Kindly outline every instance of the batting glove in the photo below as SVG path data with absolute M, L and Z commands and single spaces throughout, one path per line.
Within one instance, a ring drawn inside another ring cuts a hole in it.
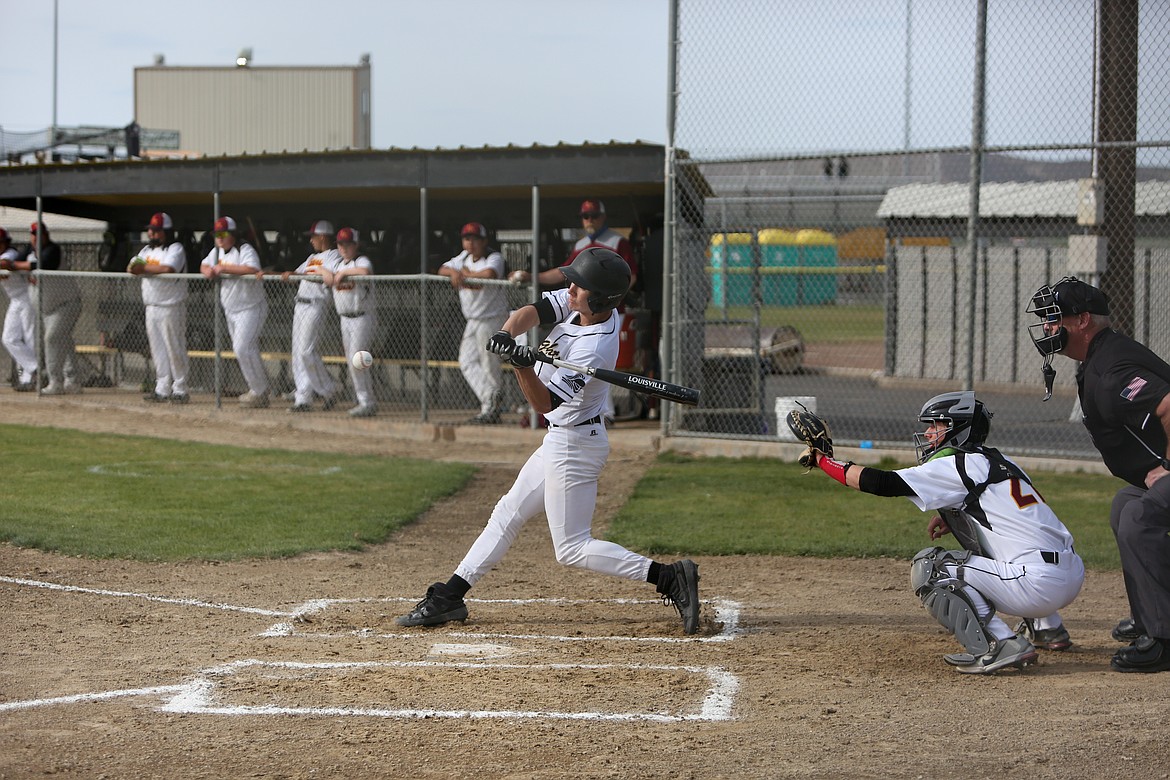
M 490 352 L 507 357 L 513 353 L 517 346 L 514 338 L 506 331 L 500 330 L 490 337 L 486 345 L 486 349 Z
M 534 366 L 537 361 L 535 353 L 531 347 L 525 346 L 516 346 L 513 351 L 509 361 L 514 366 L 520 368 L 526 368 Z

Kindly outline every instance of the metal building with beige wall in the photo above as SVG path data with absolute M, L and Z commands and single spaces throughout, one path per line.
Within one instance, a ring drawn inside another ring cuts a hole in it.
M 135 120 L 140 126 L 180 131 L 180 150 L 188 155 L 229 155 L 371 148 L 371 70 L 368 55 L 363 55 L 357 66 L 257 67 L 248 63 L 231 67 L 194 67 L 166 65 L 158 56 L 155 65 L 134 69 Z

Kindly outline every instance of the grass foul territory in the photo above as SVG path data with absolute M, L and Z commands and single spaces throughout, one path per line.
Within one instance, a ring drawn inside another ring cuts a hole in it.
M 473 466 L 408 459 L 239 448 L 114 435 L 96 435 L 64 430 L 0 425 L 5 455 L 4 500 L 0 508 L 0 541 L 87 557 L 122 557 L 146 560 L 227 559 L 287 556 L 315 550 L 354 550 L 386 540 L 390 533 L 417 518 L 438 499 L 456 493 L 474 473 Z
M 920 512 L 908 499 L 879 497 L 845 488 L 818 471 L 807 473 L 799 464 L 768 459 L 696 458 L 665 452 L 641 482 L 608 529 L 607 539 L 652 554 L 727 555 L 747 554 L 825 557 L 888 557 L 910 559 L 919 549 L 935 544 L 957 549 L 960 545 L 950 536 L 932 543 L 925 530 L 932 513 Z M 1115 478 L 1099 475 L 1031 472 L 1034 484 L 1073 534 L 1077 551 L 1091 568 L 1117 569 L 1121 566 L 1108 521 L 1109 504 L 1122 483 Z M 891 469 L 906 465 L 886 460 L 877 467 Z

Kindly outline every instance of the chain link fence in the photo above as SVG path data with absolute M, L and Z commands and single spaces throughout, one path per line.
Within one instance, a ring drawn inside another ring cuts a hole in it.
M 1038 286 L 1071 274 L 1103 286 L 1113 303 L 1115 326 L 1170 356 L 1170 317 L 1165 306 L 1170 271 L 1170 4 L 1132 0 L 1001 4 L 970 0 L 877 0 L 869 3 L 678 0 L 672 4 L 673 122 L 668 154 L 673 315 L 666 336 L 671 381 L 702 388 L 700 408 L 671 410 L 667 429 L 678 435 L 761 438 L 787 437 L 781 416 L 799 400 L 827 417 L 842 444 L 910 448 L 919 408 L 933 394 L 973 386 L 996 416 L 993 442 L 1013 453 L 1091 458 L 1096 454 L 1080 421 L 1073 362 L 1058 356 L 1056 395 L 1042 404 L 1041 360 L 1026 331 L 1025 307 Z
M 456 291 L 445 277 L 429 275 L 366 276 L 360 281 L 372 287 L 379 322 L 370 350 L 375 359 L 371 371 L 379 416 L 409 421 L 464 422 L 480 412 L 480 404 L 459 368 L 458 353 L 465 322 Z M 80 314 L 72 331 L 73 381 L 84 394 L 99 393 L 136 400 L 154 394 L 155 376 L 146 327 L 140 275 L 76 271 L 38 271 L 32 297 L 53 298 L 72 281 L 80 292 Z M 196 274 L 178 274 L 173 279 L 187 285 L 186 340 L 189 360 L 188 385 L 191 403 L 229 404 L 248 390 L 234 355 L 215 282 Z M 294 384 L 290 355 L 297 288 L 302 278 L 294 275 L 283 281 L 278 274 L 245 282 L 264 286 L 267 309 L 258 340 L 271 391 L 269 413 L 291 407 Z M 339 317 L 330 304 L 319 343 L 325 367 L 339 386 L 339 411 L 356 404 L 348 355 L 343 352 Z M 505 422 L 522 424 L 529 416 L 515 382 L 503 381 Z M 511 309 L 531 301 L 532 290 L 503 281 L 485 280 L 484 285 L 504 287 Z M 42 389 L 48 380 L 43 370 L 55 345 L 42 343 L 40 359 Z M 45 317 L 37 316 L 37 333 L 45 332 Z M 17 386 L 17 369 L 13 363 L 9 382 Z M 6 315 L 9 302 L 4 296 L 0 315 Z M 53 306 L 44 305 L 44 313 L 51 314 Z

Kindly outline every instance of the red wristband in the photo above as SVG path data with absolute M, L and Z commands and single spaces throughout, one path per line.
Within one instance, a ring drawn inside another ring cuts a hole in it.
M 853 465 L 851 462 L 842 462 L 828 457 L 822 456 L 817 461 L 819 466 L 824 472 L 837 481 L 842 484 L 846 484 L 846 475 L 849 467 Z

